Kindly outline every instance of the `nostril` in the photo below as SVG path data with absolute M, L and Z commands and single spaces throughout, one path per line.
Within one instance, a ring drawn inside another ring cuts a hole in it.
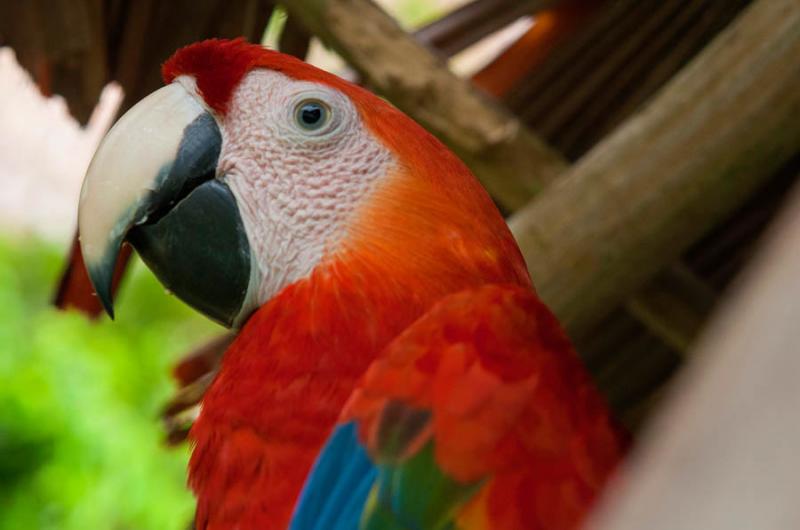
M 127 239 L 147 265 L 169 291 L 210 318 L 228 327 L 234 326 L 241 318 L 251 279 L 251 251 L 236 200 L 228 186 L 212 177 L 197 185 L 169 209 L 159 210 L 145 223 L 134 227 L 128 232 Z

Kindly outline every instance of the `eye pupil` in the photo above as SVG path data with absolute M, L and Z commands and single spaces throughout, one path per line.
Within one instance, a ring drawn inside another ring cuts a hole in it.
M 302 119 L 304 123 L 311 125 L 316 123 L 321 120 L 322 116 L 322 109 L 315 105 L 305 105 L 302 110 Z
M 321 103 L 314 101 L 308 101 L 299 105 L 296 112 L 296 118 L 299 125 L 305 129 L 312 130 L 317 129 L 324 125 L 327 119 L 328 111 L 326 107 Z

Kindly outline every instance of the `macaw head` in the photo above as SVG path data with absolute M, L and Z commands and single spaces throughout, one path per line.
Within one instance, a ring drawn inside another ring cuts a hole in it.
M 122 243 L 129 242 L 168 289 L 206 315 L 228 326 L 237 327 L 256 309 L 289 285 L 323 269 L 351 263 L 439 288 L 457 288 L 455 277 L 480 277 L 482 281 L 529 282 L 523 261 L 495 206 L 465 166 L 446 148 L 407 116 L 366 90 L 291 57 L 241 41 L 208 40 L 180 50 L 162 66 L 166 85 L 131 108 L 110 130 L 91 161 L 81 192 L 79 222 L 81 248 L 94 288 L 108 312 L 112 313 L 111 277 Z

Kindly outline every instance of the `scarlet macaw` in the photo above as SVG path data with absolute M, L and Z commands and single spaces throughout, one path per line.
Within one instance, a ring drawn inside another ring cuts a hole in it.
M 79 222 L 82 251 L 90 279 L 110 314 L 112 272 L 123 241 L 129 242 L 169 290 L 208 316 L 239 331 L 205 397 L 190 436 L 194 444 L 188 480 L 198 499 L 196 526 L 200 529 L 574 529 L 579 525 L 624 451 L 624 440 L 554 317 L 536 296 L 521 255 L 501 215 L 468 169 L 443 145 L 407 116 L 367 91 L 291 57 L 240 41 L 209 40 L 181 49 L 162 67 L 166 84 L 127 112 L 106 136 L 90 165 L 81 195 Z

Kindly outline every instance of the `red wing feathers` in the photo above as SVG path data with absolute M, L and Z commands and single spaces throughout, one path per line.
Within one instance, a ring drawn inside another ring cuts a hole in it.
M 377 431 L 385 409 L 399 402 L 431 412 L 431 432 L 438 467 L 457 481 L 490 480 L 474 501 L 466 506 L 459 521 L 462 528 L 523 529 L 576 529 L 624 452 L 625 438 L 615 426 L 606 407 L 554 317 L 530 290 L 516 286 L 492 285 L 466 291 L 445 298 L 397 338 L 371 366 L 344 411 L 342 421 L 357 420 L 361 425 L 361 434 L 372 454 L 379 453 Z

